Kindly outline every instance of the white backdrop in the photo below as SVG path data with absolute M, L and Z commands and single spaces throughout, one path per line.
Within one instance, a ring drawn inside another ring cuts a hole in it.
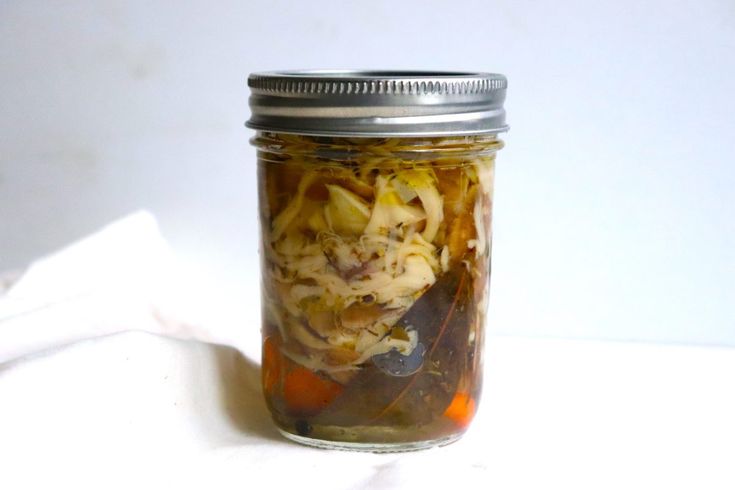
M 242 328 L 257 329 L 257 263 L 254 152 L 248 145 L 246 75 L 252 71 L 292 68 L 375 68 L 479 70 L 503 72 L 510 79 L 507 106 L 511 128 L 498 161 L 490 328 L 493 333 L 685 342 L 735 345 L 735 41 L 735 4 L 731 0 L 679 1 L 397 1 L 346 2 L 220 1 L 149 2 L 126 0 L 69 1 L 7 0 L 0 2 L 0 270 L 16 268 L 135 209 L 146 208 L 155 213 L 167 238 L 196 275 L 203 275 L 233 308 L 250 320 Z

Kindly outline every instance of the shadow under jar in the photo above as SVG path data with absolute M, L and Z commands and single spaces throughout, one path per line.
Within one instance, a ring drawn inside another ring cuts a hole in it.
M 298 442 L 321 447 L 378 451 L 401 451 L 446 444 L 459 438 L 471 422 L 478 405 L 481 387 L 483 338 L 489 278 L 494 165 L 496 151 L 503 146 L 496 133 L 507 130 L 504 111 L 505 77 L 491 74 L 401 72 L 284 72 L 250 75 L 252 117 L 247 126 L 257 129 L 259 202 L 261 230 L 263 346 L 263 389 L 270 412 L 283 435 Z

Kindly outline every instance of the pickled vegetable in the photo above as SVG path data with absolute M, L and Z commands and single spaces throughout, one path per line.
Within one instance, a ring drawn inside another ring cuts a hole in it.
M 261 206 L 263 279 L 263 381 L 265 395 L 276 422 L 287 432 L 328 440 L 373 443 L 413 440 L 435 440 L 464 430 L 474 414 L 479 394 L 481 363 L 479 356 L 487 300 L 494 156 L 501 143 L 492 136 L 411 139 L 407 138 L 331 138 L 262 133 L 258 135 Z

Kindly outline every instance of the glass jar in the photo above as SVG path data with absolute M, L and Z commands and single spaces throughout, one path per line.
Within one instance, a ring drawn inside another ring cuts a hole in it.
M 490 266 L 491 225 L 495 152 L 503 146 L 496 134 L 507 129 L 503 107 L 506 79 L 496 74 L 385 72 L 287 72 L 250 75 L 252 119 L 247 124 L 258 131 L 252 142 L 257 147 L 262 271 L 263 392 L 275 423 L 286 438 L 314 446 L 377 451 L 408 450 L 450 443 L 463 435 L 476 411 L 481 390 L 483 341 Z

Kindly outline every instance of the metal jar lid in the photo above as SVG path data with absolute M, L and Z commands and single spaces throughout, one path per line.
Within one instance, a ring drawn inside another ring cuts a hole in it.
M 507 84 L 506 78 L 501 74 L 482 73 L 400 71 L 288 71 L 251 74 L 248 79 L 251 95 L 249 101 L 252 114 L 245 126 L 259 130 L 310 135 L 345 136 L 428 136 L 496 133 L 508 130 L 503 106 Z

